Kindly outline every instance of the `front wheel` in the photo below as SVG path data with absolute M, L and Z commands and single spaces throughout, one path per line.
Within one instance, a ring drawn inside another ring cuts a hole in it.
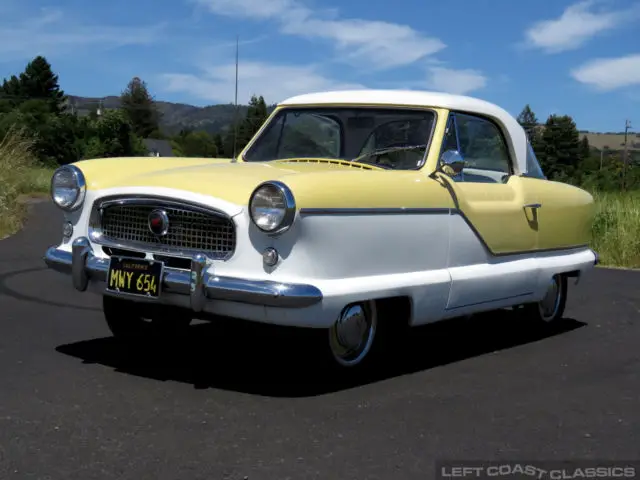
M 547 324 L 554 323 L 562 319 L 564 314 L 567 299 L 568 287 L 567 277 L 564 275 L 555 275 L 550 279 L 545 296 L 541 301 L 524 305 L 524 314 L 526 318 L 537 323 Z
M 389 311 L 390 307 L 383 302 L 371 300 L 351 304 L 346 306 L 324 337 L 326 357 L 333 368 L 342 373 L 354 374 L 365 371 L 371 372 L 378 367 L 383 368 L 390 360 L 389 355 L 398 333 Z
M 328 335 L 329 349 L 334 362 L 343 367 L 353 367 L 363 363 L 375 353 L 373 347 L 377 346 L 378 316 L 375 302 L 365 302 L 347 306 L 333 325 L 329 328 Z

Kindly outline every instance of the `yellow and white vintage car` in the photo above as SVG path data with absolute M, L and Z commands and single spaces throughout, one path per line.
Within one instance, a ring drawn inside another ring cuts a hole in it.
M 593 196 L 577 187 L 546 180 L 521 125 L 501 107 L 478 99 L 432 92 L 363 90 L 313 93 L 294 97 L 280 103 L 248 145 L 234 159 L 154 158 L 92 159 L 61 167 L 52 175 L 52 200 L 65 213 L 61 243 L 47 250 L 45 260 L 50 268 L 69 274 L 77 291 L 94 290 L 102 294 L 104 314 L 114 336 L 131 340 L 156 332 L 177 332 L 196 318 L 229 317 L 265 323 L 318 329 L 328 358 L 338 367 L 363 367 L 379 357 L 396 326 L 409 327 L 501 308 L 518 307 L 524 318 L 544 324 L 562 318 L 567 296 L 567 278 L 580 276 L 597 264 L 598 255 L 588 247 L 594 212 Z

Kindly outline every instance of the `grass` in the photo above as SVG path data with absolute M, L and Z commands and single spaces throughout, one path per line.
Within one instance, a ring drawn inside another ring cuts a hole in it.
M 23 131 L 13 130 L 7 133 L 4 138 L 0 139 L 0 239 L 16 232 L 22 225 L 26 212 L 26 206 L 19 201 L 21 195 L 31 195 L 44 194 L 49 191 L 49 183 L 53 169 L 40 166 L 32 152 L 33 142 Z
M 597 211 L 593 229 L 593 237 L 592 248 L 599 253 L 602 265 L 632 268 L 640 268 L 640 191 L 634 191 L 625 193 L 618 192 L 614 193 L 593 193 L 596 203 Z

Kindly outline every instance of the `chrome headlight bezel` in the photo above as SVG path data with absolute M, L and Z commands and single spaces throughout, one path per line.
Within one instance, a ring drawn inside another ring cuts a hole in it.
M 77 167 L 73 165 L 64 165 L 55 170 L 52 176 L 50 186 L 50 195 L 53 203 L 61 209 L 68 212 L 75 211 L 83 205 L 86 194 L 86 180 L 81 170 Z M 66 173 L 72 176 L 75 194 L 73 201 L 67 204 L 62 204 L 56 201 L 56 189 L 61 187 L 55 183 L 60 173 Z
M 249 215 L 253 224 L 261 231 L 270 235 L 278 235 L 288 230 L 294 222 L 296 210 L 296 206 L 295 199 L 291 190 L 287 185 L 279 181 L 268 181 L 262 183 L 255 188 L 251 195 L 248 203 Z M 279 196 L 283 205 L 280 222 L 272 228 L 264 228 L 256 217 L 254 210 L 254 203 L 257 194 L 266 189 L 274 189 Z

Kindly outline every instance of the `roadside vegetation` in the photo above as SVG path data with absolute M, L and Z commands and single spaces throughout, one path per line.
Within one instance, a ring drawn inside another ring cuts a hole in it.
M 596 219 L 594 223 L 592 247 L 600 254 L 602 265 L 632 268 L 640 268 L 640 190 L 621 193 L 617 192 L 593 193 L 597 207 Z
M 29 195 L 46 194 L 49 189 L 49 183 L 53 169 L 40 164 L 33 153 L 34 142 L 26 133 L 20 130 L 10 130 L 0 140 L 0 239 L 15 232 L 22 224 L 26 210 L 25 205 L 20 201 L 20 196 L 24 194 Z
M 60 87 L 57 76 L 46 59 L 39 55 L 28 63 L 23 72 L 5 79 L 0 86 L 0 238 L 19 230 L 25 214 L 25 205 L 19 201 L 21 195 L 30 195 L 48 192 L 51 175 L 55 167 L 88 158 L 147 156 L 151 152 L 145 144 L 148 140 L 165 142 L 175 156 L 198 157 L 231 157 L 234 151 L 240 151 L 268 117 L 268 108 L 263 96 L 253 96 L 244 110 L 245 114 L 212 134 L 193 125 L 180 126 L 178 133 L 169 134 L 176 126 L 168 129 L 162 122 L 163 113 L 142 79 L 134 76 L 111 108 L 104 108 L 101 101 L 89 109 L 79 110 Z M 597 215 L 594 223 L 592 247 L 600 254 L 602 265 L 640 268 L 640 134 L 633 133 L 602 136 L 580 131 L 570 115 L 551 115 L 543 122 L 539 122 L 530 106 L 526 105 L 517 119 L 526 130 L 536 156 L 548 178 L 579 186 L 593 193 L 597 203 Z M 601 142 L 596 145 L 588 143 L 594 135 Z

